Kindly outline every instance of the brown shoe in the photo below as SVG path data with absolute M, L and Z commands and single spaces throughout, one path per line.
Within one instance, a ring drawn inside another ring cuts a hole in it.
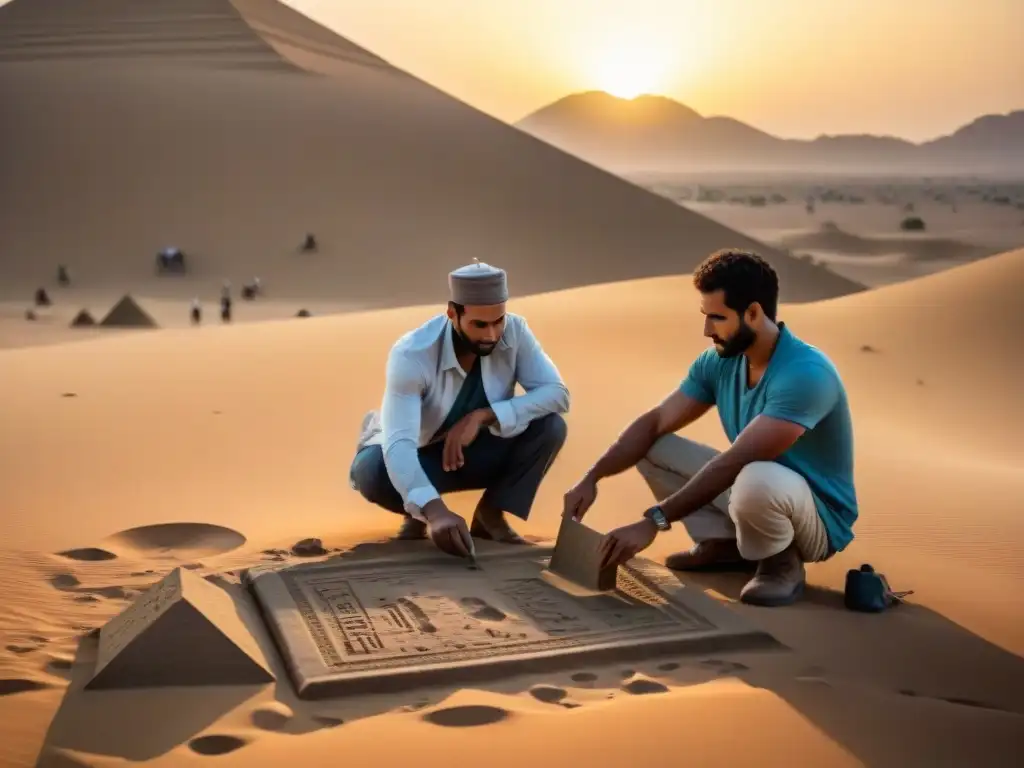
M 419 540 L 427 538 L 427 528 L 426 524 L 408 515 L 406 515 L 394 538 L 397 540 Z
M 740 571 L 752 569 L 755 564 L 742 558 L 738 550 L 735 539 L 710 539 L 695 544 L 690 550 L 673 554 L 666 558 L 665 564 L 669 569 L 684 571 Z
M 740 599 L 743 603 L 771 607 L 788 605 L 798 600 L 803 592 L 805 584 L 805 569 L 800 555 L 795 544 L 791 544 L 787 549 L 773 556 L 760 561 L 754 576 L 741 590 Z
M 490 509 L 486 507 L 477 507 L 470 529 L 470 533 L 472 537 L 508 544 L 524 545 L 529 543 L 509 526 L 502 511 Z

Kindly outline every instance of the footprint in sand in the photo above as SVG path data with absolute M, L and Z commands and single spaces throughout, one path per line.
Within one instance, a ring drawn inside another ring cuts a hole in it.
M 742 663 L 718 659 L 707 659 L 700 662 L 698 665 L 704 668 L 714 670 L 720 675 L 726 675 L 738 672 L 750 670 L 748 666 Z
M 279 702 L 273 702 L 255 709 L 251 715 L 251 720 L 254 726 L 263 730 L 274 731 L 279 731 L 285 728 L 295 715 L 290 708 Z
M 496 723 L 507 719 L 511 714 L 503 708 L 485 705 L 464 705 L 440 709 L 423 715 L 423 720 L 432 724 L 447 727 L 474 727 Z
M 70 679 L 70 672 L 73 666 L 73 659 L 66 657 L 52 656 L 45 666 L 46 671 L 53 675 L 67 679 Z
M 69 591 L 80 585 L 81 582 L 72 574 L 66 573 L 62 573 L 54 576 L 50 579 L 50 583 L 57 589 L 64 591 Z
M 6 650 L 17 655 L 22 655 L 34 652 L 39 650 L 49 642 L 49 638 L 38 635 L 31 635 L 26 638 L 26 642 L 19 644 L 16 643 L 7 645 Z
M 246 745 L 247 741 L 236 736 L 217 734 L 211 734 L 195 738 L 188 742 L 188 747 L 198 754 L 210 756 L 230 753 Z
M 529 690 L 530 695 L 542 702 L 554 704 L 561 702 L 567 695 L 567 691 L 561 688 L 550 685 L 537 685 Z
M 657 681 L 644 678 L 637 678 L 626 683 L 621 687 L 625 692 L 635 695 L 641 695 L 668 692 L 668 687 Z
M 114 550 L 125 549 L 141 555 L 171 557 L 184 556 L 190 559 L 222 554 L 236 549 L 246 544 L 245 536 L 230 528 L 204 523 L 165 523 L 129 529 L 113 535 L 106 540 Z
M 598 680 L 598 675 L 590 672 L 579 672 L 571 675 L 572 682 L 583 688 L 593 688 L 594 683 Z
M 71 549 L 56 553 L 59 556 L 68 559 L 80 561 L 93 562 L 116 559 L 117 555 L 108 551 L 103 549 L 90 547 L 90 548 Z
M 0 679 L 0 696 L 3 696 L 45 689 L 51 687 L 49 684 L 37 681 L 19 678 L 9 678 L 7 679 Z

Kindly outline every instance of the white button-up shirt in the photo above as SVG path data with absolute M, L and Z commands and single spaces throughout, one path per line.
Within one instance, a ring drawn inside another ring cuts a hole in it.
M 458 361 L 451 338 L 452 324 L 443 313 L 403 336 L 393 345 L 387 360 L 385 392 L 380 410 L 367 415 L 357 448 L 380 443 L 389 477 L 402 498 L 406 511 L 415 518 L 423 519 L 421 508 L 440 496 L 425 474 L 419 461 L 418 449 L 428 444 L 447 416 L 467 376 Z M 503 334 L 491 354 L 480 358 L 482 383 L 497 422 L 488 428 L 501 438 L 513 437 L 523 432 L 532 420 L 553 413 L 566 413 L 569 407 L 569 393 L 556 367 L 521 316 L 508 313 Z M 523 388 L 525 394 L 513 395 L 517 383 Z

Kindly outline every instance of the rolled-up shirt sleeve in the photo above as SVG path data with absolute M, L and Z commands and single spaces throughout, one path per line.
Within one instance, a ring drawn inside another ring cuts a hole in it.
M 492 431 L 504 438 L 515 436 L 527 428 L 531 421 L 551 413 L 566 413 L 570 404 L 570 394 L 556 366 L 532 332 L 525 320 L 519 318 L 515 378 L 524 390 L 524 394 L 490 404 L 498 423 Z
M 432 500 L 439 498 L 439 494 L 423 471 L 418 454 L 423 390 L 425 386 L 425 377 L 419 364 L 393 349 L 389 355 L 386 370 L 386 383 L 381 412 L 381 425 L 383 433 L 383 456 L 389 478 L 402 499 L 405 510 L 416 519 L 423 520 L 422 508 Z

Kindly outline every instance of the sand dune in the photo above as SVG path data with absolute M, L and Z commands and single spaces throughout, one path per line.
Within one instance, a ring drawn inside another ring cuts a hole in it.
M 328 548 L 358 555 L 357 542 L 389 536 L 395 521 L 355 496 L 343 479 L 361 414 L 378 401 L 387 347 L 399 332 L 436 311 L 434 306 L 204 329 L 178 329 L 0 352 L 5 429 L 0 435 L 0 487 L 7 489 L 1 586 L 12 599 L 0 613 L 3 643 L 29 650 L 0 654 L 0 674 L 17 693 L 0 700 L 0 707 L 38 701 L 38 727 L 3 735 L 3 741 L 98 766 L 103 756 L 168 763 L 220 749 L 230 764 L 274 765 L 299 748 L 305 762 L 401 733 L 400 742 L 425 744 L 447 764 L 466 764 L 446 752 L 451 724 L 468 750 L 511 738 L 518 746 L 494 764 L 560 765 L 565 754 L 637 755 L 654 765 L 675 764 L 679 756 L 653 740 L 636 742 L 628 722 L 662 717 L 700 735 L 686 750 L 703 764 L 733 764 L 757 753 L 766 764 L 782 764 L 798 743 L 816 764 L 907 765 L 978 760 L 987 765 L 1012 764 L 1024 714 L 1024 616 L 1014 596 L 1024 568 L 1019 549 L 1024 457 L 1015 438 L 1022 407 L 997 353 L 1015 341 L 1011 302 L 1024 278 L 1024 250 L 924 279 L 822 303 L 784 306 L 783 318 L 836 359 L 850 388 L 855 411 L 862 516 L 855 545 L 832 562 L 809 569 L 815 589 L 803 604 L 776 612 L 733 605 L 777 636 L 793 653 L 687 660 L 665 670 L 654 665 L 512 681 L 505 686 L 311 706 L 274 687 L 258 693 L 138 693 L 100 709 L 74 693 L 91 656 L 79 637 L 176 564 L 213 575 L 262 561 L 288 561 L 290 544 L 307 536 L 321 537 Z M 590 287 L 514 300 L 557 360 L 574 394 L 569 443 L 550 474 L 525 533 L 546 538 L 556 530 L 560 494 L 629 419 L 677 383 L 690 357 L 704 346 L 689 281 L 681 276 Z M 915 588 L 914 603 L 880 617 L 845 613 L 836 598 L 846 568 L 872 561 L 899 588 Z M 601 530 L 628 518 L 648 502 L 641 480 L 629 473 L 606 483 L 592 518 Z M 735 601 L 740 581 L 702 576 L 697 583 L 724 600 Z M 692 434 L 722 445 L 721 428 L 709 418 Z M 681 532 L 656 543 L 654 558 L 686 545 Z M 409 758 L 398 748 L 375 761 L 396 766 Z M 963 317 L 990 317 L 979 339 Z M 157 730 L 123 726 L 134 718 L 163 723 Z M 603 338 L 599 357 L 583 339 L 593 333 Z M 59 706 L 47 736 L 42 711 Z M 468 513 L 475 497 L 465 493 L 455 508 Z M 736 715 L 759 724 L 737 733 Z M 555 746 L 539 748 L 555 730 Z
M 790 249 L 819 250 L 851 254 L 878 255 L 901 254 L 913 259 L 930 261 L 961 260 L 981 258 L 992 254 L 992 249 L 948 238 L 913 235 L 882 237 L 868 237 L 845 231 L 833 223 L 825 222 L 815 231 L 791 235 L 782 238 L 781 243 Z
M 258 275 L 282 298 L 357 300 L 365 306 L 399 305 L 443 297 L 447 269 L 476 257 L 506 265 L 520 295 L 599 282 L 687 272 L 709 251 L 727 244 L 761 248 L 786 277 L 788 300 L 813 300 L 855 291 L 859 285 L 797 261 L 548 146 L 353 48 L 348 42 L 314 26 L 276 3 L 215 0 L 93 5 L 65 16 L 55 0 L 16 0 L 1 10 L 0 37 L 13 60 L 0 62 L 4 115 L 0 134 L 0 266 L 4 298 L 17 298 L 52 278 L 57 263 L 66 263 L 84 284 L 144 296 L 182 296 L 201 287 Z M 225 35 L 254 50 L 243 57 L 274 58 L 272 46 L 315 70 L 309 56 L 330 58 L 330 78 L 302 70 L 247 70 L 234 59 L 243 53 L 211 42 L 209 55 L 184 42 L 160 42 L 169 31 L 195 46 L 208 35 Z M 184 281 L 154 278 L 154 253 L 166 244 L 181 247 L 192 257 L 192 275 Z M 317 232 L 322 248 L 316 255 L 296 251 L 306 231 Z M 39 56 L 40 40 L 26 36 L 47 34 L 49 55 Z M 146 7 L 149 17 L 122 16 L 128 7 Z

